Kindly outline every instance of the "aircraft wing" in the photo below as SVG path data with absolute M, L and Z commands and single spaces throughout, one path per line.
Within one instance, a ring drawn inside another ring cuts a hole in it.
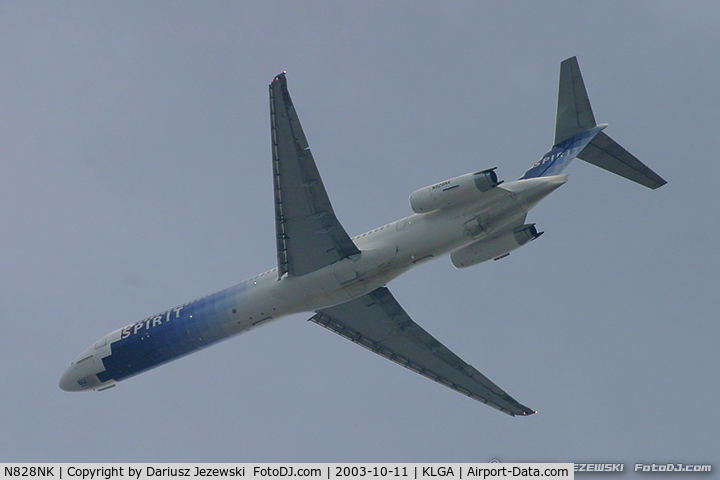
M 320 310 L 310 320 L 374 352 L 424 376 L 510 415 L 529 415 L 536 412 L 520 404 L 472 366 L 466 363 L 412 320 L 386 287 L 381 287 L 370 293 L 349 302 L 329 308 Z
M 270 97 L 273 163 L 278 273 L 280 278 L 286 273 L 296 276 L 307 274 L 331 264 L 341 259 L 360 252 L 336 217 L 322 181 L 288 91 L 284 73 L 275 77 L 270 86 Z

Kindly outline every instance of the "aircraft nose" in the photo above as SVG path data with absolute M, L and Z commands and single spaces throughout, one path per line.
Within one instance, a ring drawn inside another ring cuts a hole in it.
M 79 378 L 78 372 L 75 364 L 73 363 L 68 368 L 61 377 L 59 381 L 59 386 L 62 390 L 70 392 L 76 392 L 82 390 L 78 382 Z

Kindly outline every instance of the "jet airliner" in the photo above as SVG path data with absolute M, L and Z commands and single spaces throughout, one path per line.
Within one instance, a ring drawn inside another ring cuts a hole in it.
M 309 312 L 311 321 L 402 366 L 512 416 L 532 415 L 536 411 L 524 406 L 414 322 L 385 285 L 418 264 L 449 254 L 454 267 L 464 268 L 493 259 L 498 260 L 542 235 L 533 223 L 526 223 L 527 214 L 537 203 L 568 180 L 562 172 L 575 157 L 653 189 L 666 184 L 664 180 L 603 132 L 607 125 L 596 123 L 575 56 L 561 63 L 554 146 L 516 181 L 499 182 L 495 167 L 459 176 L 415 191 L 409 199 L 413 214 L 351 239 L 335 215 L 289 93 L 285 73 L 277 75 L 269 85 L 277 267 L 231 287 L 132 323 L 103 336 L 75 359 L 60 378 L 59 387 L 67 391 L 107 390 L 121 381 L 287 315 Z

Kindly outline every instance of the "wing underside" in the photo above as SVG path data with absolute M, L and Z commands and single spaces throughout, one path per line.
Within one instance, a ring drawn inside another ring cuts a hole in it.
M 287 88 L 285 74 L 279 74 L 270 85 L 270 98 L 272 142 L 278 269 L 279 278 L 286 273 L 297 276 L 309 273 L 331 264 L 341 259 L 360 252 L 336 217 L 317 168 Z
M 466 363 L 412 320 L 386 287 L 381 288 L 347 303 L 318 311 L 310 320 L 372 351 L 428 378 L 510 415 L 529 415 L 536 412 L 520 404 L 472 366 Z

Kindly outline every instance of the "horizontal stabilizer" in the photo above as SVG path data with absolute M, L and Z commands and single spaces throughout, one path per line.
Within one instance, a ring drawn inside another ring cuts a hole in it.
M 558 175 L 575 157 L 652 189 L 658 188 L 667 182 L 602 131 L 607 125 L 597 125 L 594 117 L 580 69 L 576 57 L 571 57 L 561 62 L 554 147 L 547 153 L 524 174 L 521 179 Z
M 668 182 L 661 177 L 626 150 L 606 134 L 600 131 L 593 139 L 578 155 L 580 159 L 623 177 L 652 189 L 658 188 Z

